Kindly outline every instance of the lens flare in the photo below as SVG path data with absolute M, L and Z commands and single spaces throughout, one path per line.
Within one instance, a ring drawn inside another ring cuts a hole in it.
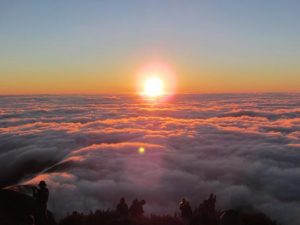
M 144 147 L 140 147 L 138 150 L 139 154 L 144 154 L 145 152 L 145 148 Z

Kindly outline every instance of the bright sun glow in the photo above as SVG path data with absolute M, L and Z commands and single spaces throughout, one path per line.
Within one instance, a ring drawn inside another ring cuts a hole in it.
M 146 80 L 144 86 L 144 95 L 148 96 L 149 97 L 157 97 L 162 96 L 164 92 L 163 91 L 163 84 L 162 80 L 158 77 L 157 77 L 153 76 L 155 77 L 151 77 L 147 79 Z
M 136 82 L 137 92 L 143 99 L 150 100 L 156 103 L 159 102 L 163 102 L 170 98 L 175 93 L 176 89 L 176 79 L 175 74 L 169 65 L 165 63 L 157 61 L 153 61 L 147 63 L 140 68 L 137 73 Z

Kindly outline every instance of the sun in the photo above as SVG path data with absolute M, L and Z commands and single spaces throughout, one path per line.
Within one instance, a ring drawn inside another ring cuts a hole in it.
M 137 72 L 136 81 L 137 94 L 139 94 L 143 99 L 150 100 L 154 100 L 154 102 L 163 102 L 168 100 L 175 93 L 176 89 L 176 77 L 174 72 L 171 68 L 171 66 L 163 62 L 157 61 L 153 61 L 147 63 L 140 68 Z
M 163 95 L 164 93 L 163 88 L 164 90 L 164 86 L 162 81 L 159 77 L 155 76 L 153 76 L 146 79 L 144 85 L 144 92 L 143 94 L 148 97 L 158 97 Z

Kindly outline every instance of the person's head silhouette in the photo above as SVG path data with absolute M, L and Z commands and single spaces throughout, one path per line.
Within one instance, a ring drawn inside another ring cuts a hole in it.
M 47 186 L 45 181 L 43 180 L 39 182 L 39 187 L 42 188 L 46 188 Z

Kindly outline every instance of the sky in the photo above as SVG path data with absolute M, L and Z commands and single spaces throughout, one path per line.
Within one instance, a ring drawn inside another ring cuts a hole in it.
M 0 94 L 41 94 L 80 93 L 135 93 L 137 74 L 140 68 L 154 61 L 166 65 L 174 71 L 176 82 L 176 93 L 234 92 L 300 92 L 300 70 L 300 26 L 299 1 L 295 0 L 279 1 L 280 0 L 250 1 L 242 0 L 214 1 L 153 0 L 149 1 L 131 0 L 113 1 L 97 0 L 77 1 L 48 1 L 18 0 L 6 1 L 0 0 Z

